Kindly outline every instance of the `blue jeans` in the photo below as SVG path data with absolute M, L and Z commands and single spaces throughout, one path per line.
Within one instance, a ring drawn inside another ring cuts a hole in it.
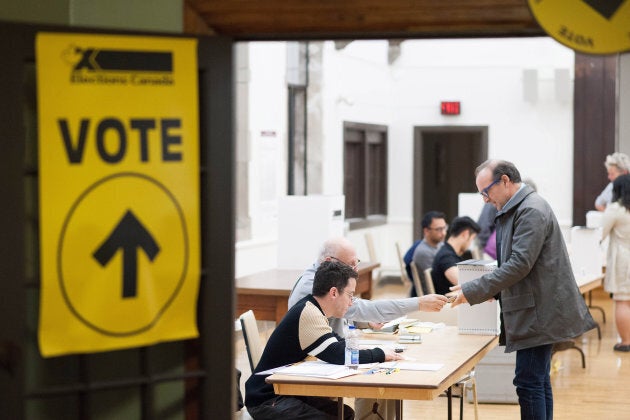
M 553 399 L 550 378 L 550 369 L 552 348 L 552 344 L 540 346 L 519 350 L 518 349 L 516 357 L 515 377 L 513 383 L 516 387 L 517 396 L 518 394 L 521 415 L 521 419 L 542 420 L 551 420 L 553 417 Z

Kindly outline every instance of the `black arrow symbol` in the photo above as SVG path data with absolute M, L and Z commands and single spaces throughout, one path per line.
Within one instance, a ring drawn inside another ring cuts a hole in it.
M 626 0 L 582 0 L 591 7 L 597 12 L 608 20 L 610 19 Z
M 122 298 L 128 298 L 135 297 L 137 293 L 137 256 L 136 248 L 141 247 L 152 262 L 161 249 L 151 235 L 129 209 L 114 229 L 110 235 L 92 255 L 102 266 L 106 266 L 116 253 L 118 249 L 122 249 L 123 269 L 123 291 Z

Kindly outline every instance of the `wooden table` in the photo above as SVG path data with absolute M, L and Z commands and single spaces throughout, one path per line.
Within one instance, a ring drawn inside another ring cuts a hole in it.
M 471 370 L 491 350 L 498 344 L 498 336 L 470 335 L 459 334 L 456 326 L 449 326 L 422 335 L 422 344 L 407 344 L 403 355 L 413 358 L 416 362 L 445 364 L 439 371 L 418 371 L 404 370 L 391 374 L 380 373 L 371 375 L 361 374 L 335 380 L 274 374 L 266 378 L 267 382 L 273 383 L 276 395 L 300 395 L 311 396 L 394 399 L 398 401 L 397 411 L 402 418 L 402 400 L 432 400 L 444 392 Z M 370 337 L 374 340 L 382 340 L 387 336 L 380 335 Z
M 237 315 L 251 309 L 253 310 L 257 320 L 269 320 L 279 323 L 288 310 L 288 298 L 296 282 L 304 270 L 272 269 L 242 277 L 236 279 L 237 303 Z M 357 279 L 356 294 L 365 299 L 370 299 L 372 294 L 372 271 L 380 266 L 379 262 L 361 262 L 358 267 L 359 279 Z
M 601 311 L 603 319 L 603 323 L 606 323 L 606 318 L 604 309 L 601 307 L 592 305 L 592 291 L 597 288 L 603 285 L 604 274 L 600 274 L 596 276 L 591 278 L 576 278 L 581 295 L 582 293 L 586 299 L 586 294 L 588 294 L 587 306 L 591 309 L 596 309 Z

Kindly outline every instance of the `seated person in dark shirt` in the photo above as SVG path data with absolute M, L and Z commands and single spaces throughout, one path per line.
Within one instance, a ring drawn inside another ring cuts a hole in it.
M 457 263 L 464 261 L 463 255 L 470 246 L 475 237 L 480 231 L 480 227 L 474 220 L 467 216 L 453 218 L 446 237 L 446 241 L 434 258 L 431 272 L 436 294 L 445 294 L 450 292 L 450 287 L 458 284 L 458 272 Z
M 250 415 L 255 419 L 314 419 L 337 418 L 337 402 L 329 398 L 309 396 L 294 396 L 276 395 L 272 385 L 265 382 L 267 375 L 257 375 L 256 373 L 304 360 L 309 355 L 330 363 L 344 365 L 345 357 L 345 340 L 333 332 L 328 322 L 328 317 L 342 318 L 352 303 L 358 275 L 349 265 L 334 261 L 323 261 L 316 272 L 313 283 L 312 293 L 306 296 L 293 305 L 275 329 L 269 339 L 258 364 L 245 385 L 246 395 L 245 404 Z M 368 363 L 398 360 L 403 358 L 390 349 L 377 348 L 361 349 L 359 353 L 359 363 Z M 346 419 L 354 419 L 354 411 L 346 406 L 344 411 Z

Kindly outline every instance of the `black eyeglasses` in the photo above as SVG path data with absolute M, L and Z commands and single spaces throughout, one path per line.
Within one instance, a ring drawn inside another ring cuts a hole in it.
M 489 199 L 488 191 L 489 193 L 489 191 L 493 186 L 501 181 L 501 178 L 498 179 L 494 181 L 482 190 L 480 193 L 484 198 L 488 198 Z
M 342 292 L 347 295 L 352 299 L 350 300 L 354 300 L 354 292 L 350 292 L 343 290 Z
M 356 264 L 349 264 L 346 262 L 340 259 L 333 256 L 329 256 L 330 259 L 333 259 L 350 267 L 354 269 L 356 269 L 358 266 L 360 262 L 360 260 L 358 259 L 356 260 Z
M 427 229 L 436 231 L 440 232 L 441 231 L 447 231 L 448 227 L 448 225 L 440 227 L 428 227 Z

